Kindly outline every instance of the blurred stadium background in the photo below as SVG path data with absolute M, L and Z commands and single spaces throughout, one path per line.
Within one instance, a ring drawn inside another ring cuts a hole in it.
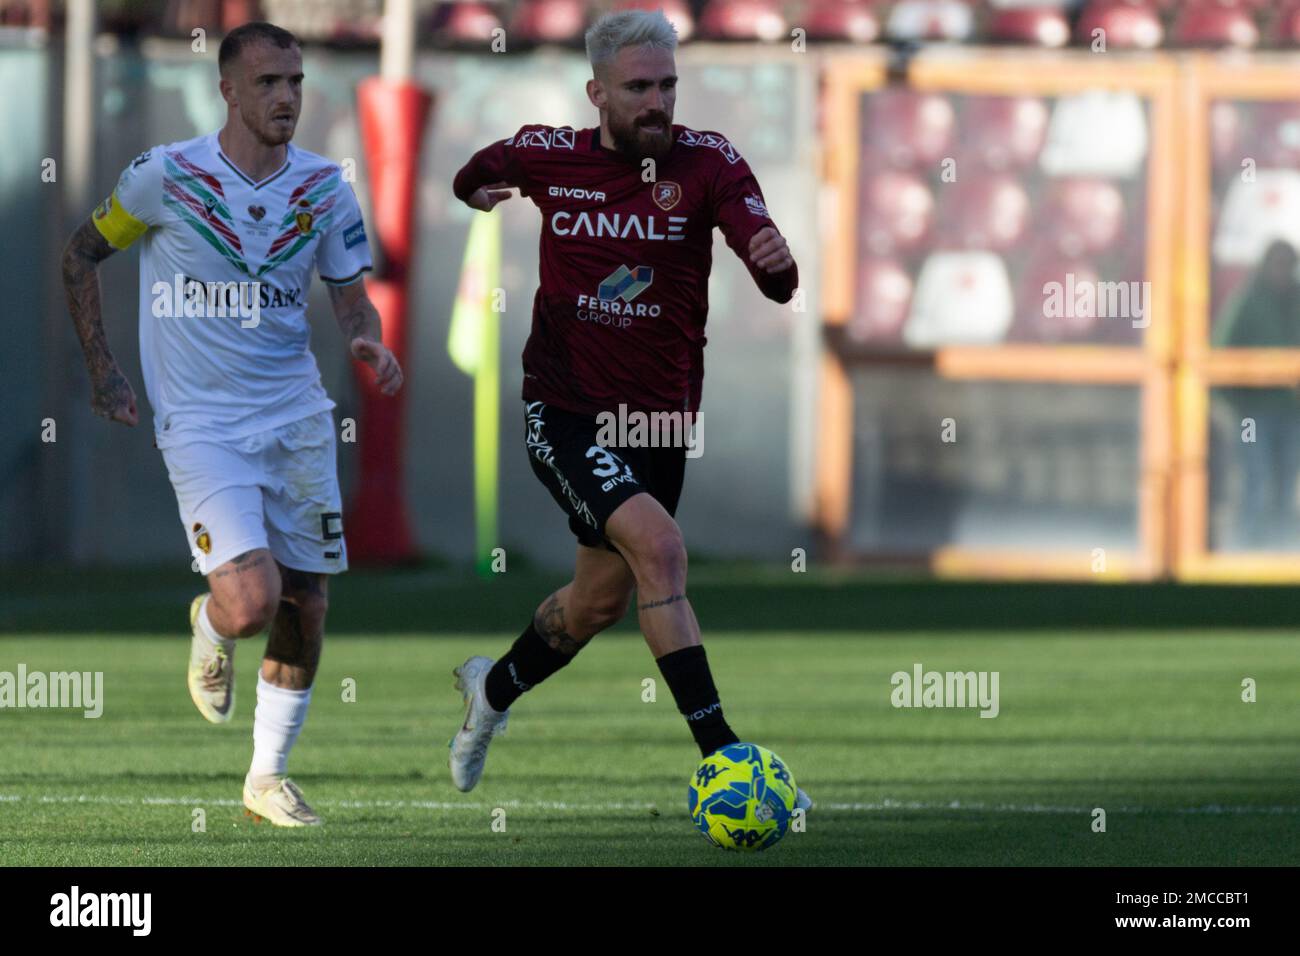
M 490 541 L 476 515 L 475 380 L 454 357 L 453 317 L 473 214 L 451 196 L 451 177 L 471 152 L 530 123 L 592 126 L 581 33 L 606 8 L 663 7 L 683 36 L 676 123 L 724 132 L 752 165 L 800 265 L 804 297 L 796 309 L 766 302 L 718 236 L 710 292 L 703 456 L 691 462 L 679 516 L 692 557 L 692 596 L 706 635 L 774 632 L 755 641 L 718 641 L 722 685 L 780 752 L 788 742 L 827 802 L 916 798 L 925 828 L 850 829 L 837 861 L 1211 862 L 1294 859 L 1273 827 L 1294 822 L 1297 692 L 1292 591 L 1267 585 L 1300 581 L 1300 277 L 1300 0 L 667 0 L 645 3 L 515 0 L 511 2 L 418 2 L 414 80 L 434 95 L 417 176 L 404 435 L 400 442 L 403 546 L 352 547 L 354 571 L 336 582 L 330 634 L 481 634 L 504 640 L 572 563 L 573 540 L 519 447 L 520 362 L 537 272 L 537 213 L 523 200 L 501 210 L 499 431 Z M 56 257 L 64 239 L 141 149 L 218 128 L 224 118 L 214 67 L 221 32 L 249 19 L 268 18 L 303 39 L 307 79 L 296 143 L 357 167 L 356 190 L 372 223 L 373 199 L 358 110 L 358 82 L 378 72 L 381 0 L 152 0 L 94 3 L 94 21 L 75 20 L 76 2 L 0 0 L 0 262 L 0 296 L 9 314 L 0 441 L 0 629 L 13 634 L 4 661 L 128 661 L 155 667 L 146 644 L 77 643 L 85 632 L 161 633 L 180 620 L 195 583 L 165 471 L 147 429 L 110 428 L 89 414 L 86 375 L 63 301 Z M 913 662 L 1020 671 L 1025 696 L 975 727 L 888 721 L 887 674 Z M 1062 831 L 1039 811 L 1094 806 L 1098 787 L 1121 805 L 1166 807 L 1171 815 L 1116 857 Z M 109 338 L 143 402 L 135 338 L 136 256 L 124 254 L 103 269 Z M 367 418 L 323 293 L 314 289 L 313 345 L 338 418 Z M 325 652 L 327 668 L 389 667 L 393 701 L 420 692 L 410 651 L 379 641 Z M 394 756 L 369 746 L 387 794 L 421 794 L 422 738 Z M 953 797 L 1043 803 L 962 831 Z M 339 446 L 351 540 L 365 472 L 356 444 Z M 663 735 L 664 793 L 688 754 L 665 716 L 647 733 Z M 1235 702 L 1243 675 L 1271 680 L 1268 716 Z M 76 781 L 39 768 L 0 781 L 25 794 Z M 1259 808 L 1208 820 L 1220 836 L 1210 839 L 1184 811 L 1209 803 Z M 355 796 L 320 756 L 303 758 L 331 797 Z M 406 707 L 402 727 L 455 719 L 441 690 L 432 715 Z M 649 666 L 626 621 L 609 653 Z M 483 550 L 494 542 L 508 551 L 510 574 L 482 574 Z M 566 780 L 536 755 L 544 792 L 564 800 Z M 558 693 L 550 738 L 579 740 Z M 361 732 L 322 712 L 318 739 Z M 58 185 L 40 179 L 46 157 L 60 159 Z M 794 548 L 807 552 L 809 574 L 791 574 Z M 1048 284 L 1061 283 L 1067 307 L 1049 305 Z M 121 847 L 79 860 L 132 860 Z M 85 740 L 47 725 L 53 745 Z M 57 443 L 41 441 L 45 418 L 57 422 Z M 1126 640 L 1089 642 L 1102 627 Z M 529 780 L 502 774 L 512 795 Z
M 697 557 L 786 563 L 797 546 L 822 559 L 923 567 L 947 576 L 1286 581 L 1300 577 L 1297 400 L 1300 334 L 1293 246 L 1300 242 L 1300 3 L 1247 0 L 942 0 L 666 3 L 683 37 L 679 123 L 726 132 L 753 166 L 802 265 L 803 310 L 768 306 L 718 239 L 705 396 L 707 454 L 692 463 L 681 515 Z M 145 145 L 191 137 L 222 122 L 213 66 L 221 30 L 250 18 L 268 17 L 304 38 L 309 76 L 298 143 L 356 166 L 356 189 L 369 212 L 371 196 L 358 119 L 356 84 L 377 69 L 381 0 L 151 1 L 94 3 L 90 123 L 68 118 L 68 78 L 86 75 L 66 32 L 67 3 L 0 1 L 0 72 L 10 144 L 0 159 L 0 208 L 11 227 L 0 236 L 3 299 L 37 336 L 39 361 L 7 360 L 5 421 L 0 426 L 0 563 L 181 564 L 187 561 L 163 467 L 146 434 L 101 428 L 85 410 L 85 373 L 63 307 L 56 254 L 64 237 Z M 435 95 L 419 165 L 403 467 L 411 557 L 460 564 L 475 559 L 473 382 L 454 365 L 447 345 L 471 214 L 451 197 L 450 177 L 469 152 L 530 122 L 591 125 L 581 35 L 593 16 L 620 3 L 522 0 L 509 3 L 417 3 L 416 81 Z M 504 207 L 499 280 L 510 304 L 501 324 L 499 542 L 510 554 L 549 567 L 568 563 L 571 545 L 517 447 L 519 364 L 536 272 L 536 213 L 521 201 Z M 133 256 L 107 264 L 108 328 L 134 380 Z M 359 417 L 360 403 L 344 356 L 329 325 L 315 329 L 314 348 L 340 418 Z M 1048 309 L 1044 285 L 1095 286 L 1101 301 Z M 348 496 L 358 496 L 357 445 L 344 445 L 341 466 Z M 57 181 L 41 181 L 42 160 L 74 150 Z M 35 421 L 56 419 L 61 454 L 43 446 Z M 1256 421 L 1255 441 L 1241 441 L 1243 417 Z M 1276 269 L 1262 268 L 1265 249 L 1275 243 Z

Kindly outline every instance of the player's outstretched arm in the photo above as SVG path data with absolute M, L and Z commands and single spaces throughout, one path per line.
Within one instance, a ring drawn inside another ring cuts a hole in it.
M 379 314 L 367 296 L 363 279 L 344 285 L 328 285 L 330 298 L 340 328 L 350 344 L 350 351 L 354 358 L 370 366 L 374 372 L 376 384 L 383 394 L 391 396 L 396 394 L 403 384 L 403 374 L 397 359 L 382 342 L 382 324 Z
M 116 251 L 88 218 L 72 235 L 65 247 L 62 258 L 62 275 L 69 308 L 84 355 L 92 386 L 91 407 L 97 415 L 131 426 L 138 424 L 138 415 L 134 391 L 118 366 L 111 352 L 103 326 L 98 264 Z

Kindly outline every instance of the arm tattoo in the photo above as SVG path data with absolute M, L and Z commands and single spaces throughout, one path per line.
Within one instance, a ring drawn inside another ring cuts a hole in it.
M 363 286 L 360 292 L 348 292 L 353 286 L 328 286 L 329 293 L 339 326 L 348 342 L 355 338 L 366 338 L 377 342 L 382 340 L 382 324 L 378 312 L 365 294 Z
M 557 596 L 553 594 L 535 616 L 534 621 L 535 628 L 551 648 L 564 654 L 575 655 L 589 639 L 579 639 L 567 633 L 564 617 L 564 609 Z
M 662 600 L 654 601 L 639 605 L 639 610 L 646 610 L 669 605 L 686 599 L 686 594 L 676 594 Z
M 87 218 L 72 235 L 65 247 L 62 258 L 62 275 L 69 308 L 85 358 L 93 389 L 93 406 L 97 413 L 103 414 L 118 406 L 120 397 L 130 388 L 112 356 L 102 322 L 101 295 L 97 264 L 112 255 L 115 250 Z

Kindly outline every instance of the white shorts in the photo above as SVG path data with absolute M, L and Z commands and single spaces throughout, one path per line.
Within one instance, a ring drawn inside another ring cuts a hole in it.
M 332 413 L 326 411 L 285 425 L 230 442 L 198 441 L 162 450 L 190 547 L 199 571 L 205 575 L 238 555 L 251 550 L 268 548 L 275 560 L 286 567 L 308 572 L 334 574 L 347 570 L 346 546 L 343 538 L 341 498 L 337 479 L 335 434 Z

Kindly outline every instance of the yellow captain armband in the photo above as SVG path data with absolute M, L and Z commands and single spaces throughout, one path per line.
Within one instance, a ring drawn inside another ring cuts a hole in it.
M 92 221 L 97 229 L 115 249 L 124 250 L 133 243 L 148 229 L 147 225 L 137 219 L 124 209 L 114 192 L 97 207 L 92 215 Z

